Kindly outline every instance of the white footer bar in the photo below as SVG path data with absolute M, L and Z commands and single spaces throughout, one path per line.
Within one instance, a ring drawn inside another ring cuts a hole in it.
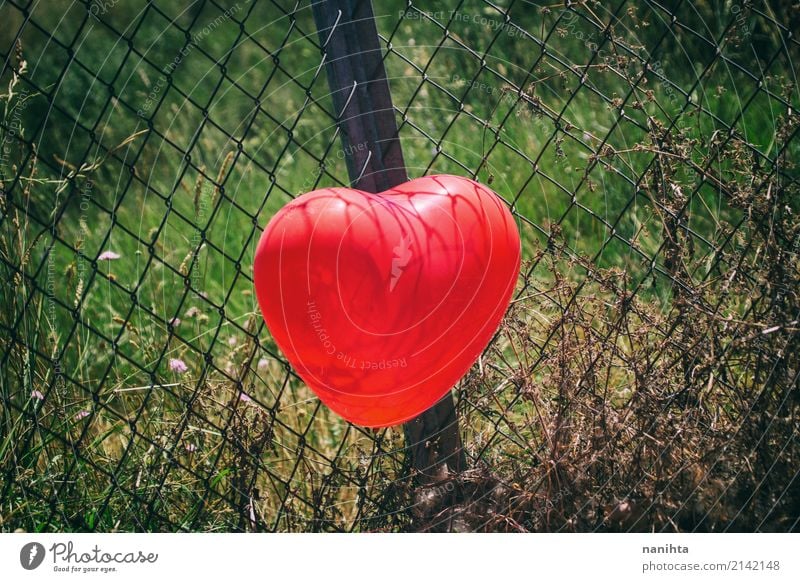
M 228 582 L 244 580 L 308 580 L 387 581 L 512 580 L 527 581 L 572 579 L 655 580 L 800 580 L 798 536 L 790 534 L 442 534 L 27 534 L 0 534 L 0 571 L 2 580 L 93 580 L 136 581 L 165 579 Z

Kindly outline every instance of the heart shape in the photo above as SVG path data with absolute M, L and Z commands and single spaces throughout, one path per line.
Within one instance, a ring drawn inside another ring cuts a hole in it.
M 275 214 L 260 238 L 254 261 L 255 288 L 261 311 L 277 344 L 297 373 L 328 407 L 355 424 L 376 427 L 395 425 L 415 417 L 435 404 L 469 369 L 494 335 L 508 306 L 520 269 L 520 239 L 513 217 L 501 199 L 485 186 L 465 178 L 445 174 L 415 179 L 379 194 L 344 188 L 326 188 L 301 195 Z

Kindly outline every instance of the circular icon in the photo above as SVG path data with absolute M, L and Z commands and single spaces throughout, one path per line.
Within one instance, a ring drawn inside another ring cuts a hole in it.
M 45 557 L 45 549 L 43 545 L 37 542 L 30 542 L 23 546 L 20 552 L 20 562 L 23 568 L 27 570 L 33 570 L 40 566 Z

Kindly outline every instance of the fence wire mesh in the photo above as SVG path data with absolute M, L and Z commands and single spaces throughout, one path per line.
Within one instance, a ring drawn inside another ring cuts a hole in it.
M 514 301 L 496 338 L 454 391 L 469 470 L 423 486 L 416 484 L 401 429 L 368 430 L 348 424 L 324 408 L 287 365 L 262 322 L 253 293 L 252 261 L 255 244 L 269 217 L 290 199 L 314 188 L 350 183 L 324 68 L 326 52 L 307 1 L 3 1 L 0 40 L 3 91 L 0 240 L 3 273 L 1 327 L 0 526 L 3 530 L 273 531 L 432 530 L 541 531 L 795 531 L 800 520 L 798 358 L 800 193 L 797 7 L 792 1 L 596 2 L 537 3 L 522 1 L 381 2 L 374 7 L 409 176 L 455 173 L 487 183 L 510 205 L 523 238 L 523 271 Z

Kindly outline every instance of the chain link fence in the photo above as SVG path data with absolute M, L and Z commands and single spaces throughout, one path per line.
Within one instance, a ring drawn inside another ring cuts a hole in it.
M 374 431 L 347 424 L 324 408 L 284 361 L 256 309 L 251 268 L 255 243 L 270 216 L 293 197 L 319 187 L 350 184 L 325 70 L 326 44 L 315 28 L 310 2 L 259 1 L 2 1 L 2 97 L 0 351 L 0 529 L 73 531 L 796 531 L 800 520 L 798 358 L 800 173 L 797 6 L 790 0 L 538 3 L 521 1 L 380 2 L 374 9 L 409 176 L 451 172 L 487 183 L 511 206 L 523 240 L 523 271 L 514 301 L 496 338 L 454 392 L 468 469 L 422 485 L 416 480 L 403 433 L 397 428 Z

